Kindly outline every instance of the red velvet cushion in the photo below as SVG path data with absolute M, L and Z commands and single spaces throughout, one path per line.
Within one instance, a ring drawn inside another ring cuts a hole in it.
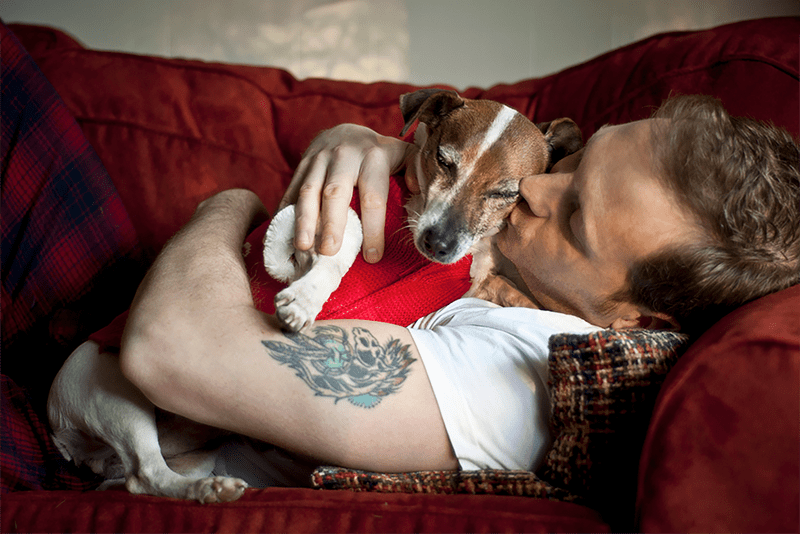
M 698 32 L 676 32 L 658 35 L 607 53 L 597 58 L 544 79 L 524 81 L 509 87 L 491 88 L 483 96 L 492 99 L 495 93 L 506 96 L 510 90 L 520 95 L 536 95 L 523 101 L 538 121 L 548 117 L 569 116 L 580 125 L 587 136 L 605 123 L 616 124 L 644 118 L 670 94 L 710 94 L 720 99 L 730 113 L 773 122 L 798 136 L 800 116 L 797 86 L 798 74 L 798 55 L 797 36 L 800 31 L 800 18 L 782 18 L 745 21 Z
M 367 532 L 609 532 L 608 528 L 592 510 L 574 504 L 507 496 L 377 494 L 342 492 L 320 492 L 316 489 L 273 489 L 249 490 L 240 500 L 222 505 L 204 505 L 172 499 L 132 495 L 122 491 L 90 492 L 18 492 L 3 496 L 2 532 L 32 531 L 37 532 Z
M 730 314 L 693 344 L 668 376 L 655 409 L 641 461 L 638 502 L 642 530 L 656 532 L 704 531 L 709 532 L 795 532 L 800 521 L 800 284 L 754 302 Z

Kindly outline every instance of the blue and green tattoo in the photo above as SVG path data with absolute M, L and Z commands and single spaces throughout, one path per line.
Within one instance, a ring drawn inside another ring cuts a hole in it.
M 343 328 L 331 325 L 314 327 L 311 335 L 300 333 L 284 333 L 291 343 L 262 341 L 271 357 L 281 363 L 289 366 L 318 396 L 333 397 L 335 402 L 346 399 L 355 406 L 369 408 L 376 406 L 382 398 L 398 391 L 407 376 L 410 365 L 416 360 L 410 356 L 410 346 L 392 338 L 382 346 L 368 330 L 358 327 L 353 328 L 350 336 Z

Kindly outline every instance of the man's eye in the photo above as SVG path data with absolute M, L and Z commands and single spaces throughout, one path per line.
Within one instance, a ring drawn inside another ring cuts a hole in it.
M 584 245 L 581 239 L 580 230 L 580 207 L 576 205 L 573 210 L 569 218 L 569 222 L 568 226 L 570 231 L 571 239 L 579 248 L 583 249 Z

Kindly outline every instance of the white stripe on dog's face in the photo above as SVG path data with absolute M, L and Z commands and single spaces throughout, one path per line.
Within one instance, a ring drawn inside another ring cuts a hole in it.
M 501 136 L 517 113 L 516 111 L 507 106 L 503 105 L 493 121 L 482 142 L 477 156 L 474 161 L 477 161 Z
M 476 154 L 467 165 L 459 169 L 457 182 L 439 195 L 435 203 L 427 206 L 425 212 L 418 222 L 418 228 L 425 228 L 435 224 L 444 216 L 446 211 L 452 207 L 453 199 L 457 196 L 464 185 L 468 183 L 470 178 L 477 163 L 480 159 L 504 133 L 518 112 L 503 104 L 482 139 Z M 418 175 L 422 173 L 422 168 L 418 168 Z

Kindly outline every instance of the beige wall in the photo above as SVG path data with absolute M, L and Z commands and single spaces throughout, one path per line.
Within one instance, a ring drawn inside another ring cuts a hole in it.
M 703 28 L 743 19 L 787 15 L 800 16 L 800 0 L 311 0 L 0 0 L 0 16 L 6 22 L 18 21 L 49 24 L 65 29 L 91 47 L 142 53 L 244 63 L 277 65 L 291 70 L 297 77 L 322 76 L 363 81 L 390 80 L 419 84 L 446 83 L 462 89 L 470 85 L 485 86 L 548 74 L 657 32 Z

